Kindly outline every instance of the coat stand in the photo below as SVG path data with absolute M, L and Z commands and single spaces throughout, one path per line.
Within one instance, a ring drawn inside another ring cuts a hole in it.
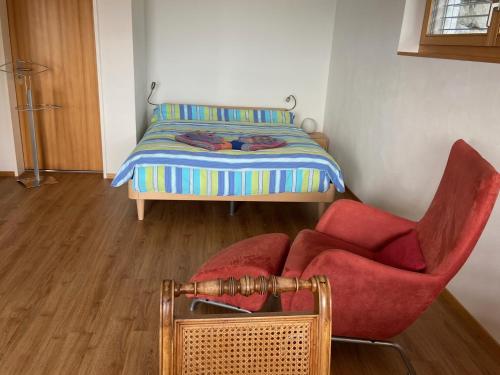
M 20 105 L 15 109 L 20 112 L 27 112 L 28 118 L 28 125 L 31 142 L 31 148 L 33 164 L 33 176 L 17 179 L 21 184 L 27 188 L 33 188 L 40 187 L 41 185 L 58 183 L 53 176 L 41 176 L 40 171 L 38 153 L 39 146 L 37 139 L 37 125 L 35 117 L 35 112 L 49 110 L 61 109 L 61 106 L 52 104 L 34 104 L 32 85 L 32 77 L 47 71 L 49 68 L 44 65 L 26 61 L 18 60 L 14 63 L 7 63 L 0 66 L 0 70 L 10 74 L 14 74 L 15 78 L 22 79 L 26 98 L 26 105 Z

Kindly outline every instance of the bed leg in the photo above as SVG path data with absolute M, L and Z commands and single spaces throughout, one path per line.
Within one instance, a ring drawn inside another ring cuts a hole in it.
M 318 218 L 322 218 L 321 217 L 325 211 L 327 206 L 328 205 L 324 202 L 319 202 L 318 205 Z
M 145 204 L 145 200 L 143 199 L 138 199 L 136 200 L 137 208 L 138 220 L 143 222 L 144 218 Z

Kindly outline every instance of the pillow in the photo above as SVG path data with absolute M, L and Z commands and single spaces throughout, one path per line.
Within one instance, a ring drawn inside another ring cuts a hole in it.
M 421 250 L 417 236 L 416 230 L 412 230 L 386 244 L 380 251 L 375 253 L 374 260 L 380 263 L 401 269 L 418 272 L 421 272 L 425 270 L 426 266 L 425 260 Z
M 186 104 L 176 104 L 164 103 L 155 107 L 151 121 L 153 123 L 160 121 L 172 120 L 177 121 L 192 121 L 215 122 L 236 122 L 244 124 L 261 124 L 284 125 L 294 125 L 295 114 L 289 111 L 268 109 L 261 109 L 227 108 Z

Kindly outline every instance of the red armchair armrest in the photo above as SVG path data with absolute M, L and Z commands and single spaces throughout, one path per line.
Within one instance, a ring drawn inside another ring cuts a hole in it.
M 321 232 L 364 248 L 373 250 L 380 247 L 389 240 L 408 231 L 416 226 L 415 222 L 396 216 L 367 205 L 351 200 L 339 200 L 330 206 L 329 208 L 321 218 L 316 227 L 317 231 Z
M 333 332 L 335 336 L 341 336 L 376 339 L 382 340 L 393 337 L 404 330 L 419 317 L 441 291 L 444 286 L 443 280 L 437 276 L 412 272 L 393 268 L 343 250 L 327 250 L 318 255 L 306 268 L 301 277 L 306 278 L 319 274 L 329 276 L 332 287 L 333 321 Z M 307 294 L 299 293 L 292 298 L 291 311 L 310 310 L 314 304 Z

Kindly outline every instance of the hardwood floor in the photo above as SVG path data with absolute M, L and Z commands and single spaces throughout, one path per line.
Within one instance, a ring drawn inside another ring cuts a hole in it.
M 76 175 L 62 174 L 56 176 L 61 183 L 34 190 L 25 190 L 11 178 L 0 178 L 0 374 L 48 374 L 52 375 L 81 374 L 157 374 L 157 333 L 159 317 L 159 286 L 162 279 L 173 278 L 184 282 L 211 255 L 233 242 L 260 233 L 283 232 L 293 236 L 300 230 L 314 225 L 316 208 L 306 204 L 248 203 L 241 205 L 235 217 L 228 216 L 228 203 L 172 202 L 155 202 L 148 210 L 144 222 L 137 222 L 135 204 L 127 199 L 126 187 L 114 190 L 98 175 Z M 407 348 L 419 374 L 500 374 L 500 349 L 444 296 L 439 299 L 406 333 L 396 339 Z M 336 374 L 404 374 L 404 369 L 397 354 L 387 349 L 340 344 L 334 346 L 332 372 Z

